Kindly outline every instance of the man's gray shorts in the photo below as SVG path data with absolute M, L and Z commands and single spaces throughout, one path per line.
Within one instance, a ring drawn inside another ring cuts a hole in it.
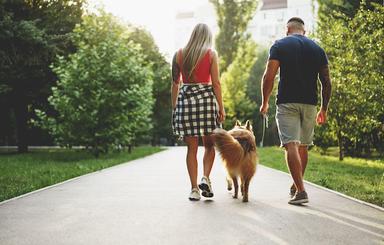
M 285 103 L 277 105 L 276 116 L 276 120 L 280 139 L 281 143 L 281 147 L 290 142 L 295 142 L 301 145 L 312 145 L 313 143 L 314 127 L 316 122 L 316 118 L 317 110 L 315 105 L 304 104 L 298 103 Z

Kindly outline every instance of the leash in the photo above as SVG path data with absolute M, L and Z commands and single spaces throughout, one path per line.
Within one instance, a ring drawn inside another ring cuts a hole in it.
M 264 114 L 266 115 L 262 115 L 262 137 L 260 143 L 260 147 L 263 147 L 263 145 L 265 134 L 266 128 L 268 128 L 268 115 Z

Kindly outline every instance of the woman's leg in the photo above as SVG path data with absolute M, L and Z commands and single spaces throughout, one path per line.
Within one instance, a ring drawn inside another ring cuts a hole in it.
M 198 166 L 197 159 L 198 139 L 198 137 L 185 137 L 185 141 L 187 145 L 188 149 L 187 155 L 186 157 L 187 167 L 189 175 L 192 188 L 197 188 L 197 172 Z
M 212 135 L 208 135 L 210 136 L 203 136 L 203 143 L 205 148 L 204 159 L 203 157 L 204 171 L 204 176 L 209 177 L 213 164 L 215 158 L 214 139 Z

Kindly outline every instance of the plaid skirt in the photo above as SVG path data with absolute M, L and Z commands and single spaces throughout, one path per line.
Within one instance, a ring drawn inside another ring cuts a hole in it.
M 181 137 L 186 136 L 202 136 L 211 134 L 213 130 L 220 126 L 217 120 L 218 108 L 216 99 L 211 85 L 203 85 L 199 84 L 193 85 L 188 84 L 182 86 L 179 92 L 178 99 L 176 107 L 173 111 L 172 118 L 172 123 L 173 133 Z

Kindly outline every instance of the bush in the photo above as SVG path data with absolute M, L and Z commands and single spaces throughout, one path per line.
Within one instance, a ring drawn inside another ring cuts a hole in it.
M 101 152 L 106 152 L 112 148 L 131 145 L 139 132 L 143 134 L 151 130 L 151 116 L 153 103 L 152 88 L 152 72 L 148 63 L 144 61 L 140 46 L 129 40 L 129 29 L 110 14 L 101 11 L 98 15 L 93 14 L 84 17 L 82 24 L 77 26 L 74 31 L 74 42 L 77 47 L 77 52 L 66 59 L 59 57 L 57 62 L 51 67 L 58 77 L 57 86 L 52 89 L 53 93 L 49 99 L 50 103 L 58 113 L 55 117 L 46 115 L 42 110 L 37 112 L 42 120 L 42 124 L 50 130 L 59 144 L 64 146 L 83 145 L 97 155 Z

